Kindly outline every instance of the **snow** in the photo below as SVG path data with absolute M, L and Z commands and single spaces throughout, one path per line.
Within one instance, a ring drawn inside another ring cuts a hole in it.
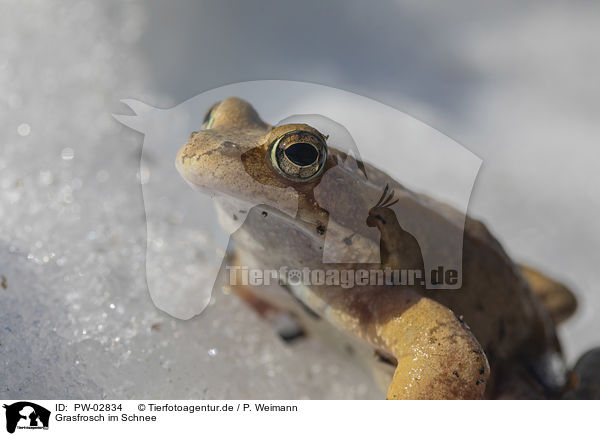
M 8 12 L 0 14 L 1 38 L 0 79 L 1 89 L 0 104 L 3 109 L 0 166 L 0 274 L 5 277 L 6 289 L 0 287 L 0 397 L 14 398 L 376 398 L 381 396 L 367 374 L 313 339 L 292 348 L 286 346 L 274 331 L 236 298 L 219 291 L 203 315 L 188 321 L 175 319 L 153 306 L 145 280 L 146 228 L 140 185 L 152 172 L 139 171 L 141 136 L 118 124 L 110 114 L 123 109 L 118 100 L 137 91 L 143 78 L 143 67 L 132 53 L 132 45 L 140 35 L 140 12 L 132 2 L 117 10 L 90 3 L 76 4 L 37 2 L 34 6 L 12 1 Z M 154 241 L 157 248 L 190 251 L 190 256 L 202 255 L 201 233 L 190 242 L 200 242 L 197 248 L 178 246 L 169 248 L 168 241 Z M 176 292 L 177 277 L 169 277 L 170 291 Z M 58 24 L 50 32 L 42 31 L 50 21 Z M 171 274 L 167 263 L 161 273 Z M 173 203 L 164 206 L 175 211 Z

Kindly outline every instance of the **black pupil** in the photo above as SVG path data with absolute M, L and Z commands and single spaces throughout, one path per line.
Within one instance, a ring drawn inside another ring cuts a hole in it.
M 299 166 L 307 166 L 313 164 L 317 160 L 318 156 L 318 152 L 312 144 L 300 142 L 291 145 L 285 150 L 285 154 L 290 161 Z

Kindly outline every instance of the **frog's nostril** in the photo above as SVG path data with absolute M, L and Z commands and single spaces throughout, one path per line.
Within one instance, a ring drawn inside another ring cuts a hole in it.
M 307 166 L 313 164 L 317 160 L 319 153 L 313 145 L 303 142 L 295 143 L 290 145 L 284 152 L 287 157 L 291 161 L 295 164 L 301 166 Z
M 311 180 L 318 176 L 324 168 L 327 157 L 327 148 L 323 137 L 310 131 L 300 130 L 295 130 L 284 134 L 278 138 L 272 145 L 270 157 L 272 165 L 277 172 L 284 177 L 296 182 L 302 182 Z

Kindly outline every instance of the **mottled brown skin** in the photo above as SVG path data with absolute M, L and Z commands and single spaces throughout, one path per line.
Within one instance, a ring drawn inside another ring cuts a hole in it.
M 497 241 L 481 222 L 467 217 L 464 232 L 463 261 L 463 287 L 455 291 L 434 291 L 394 286 L 355 286 L 350 289 L 332 286 L 297 286 L 286 290 L 252 289 L 257 295 L 311 323 L 307 310 L 348 334 L 349 341 L 365 344 L 396 366 L 386 396 L 391 399 L 474 399 L 487 397 L 552 398 L 560 394 L 565 373 L 560 365 L 562 358 L 552 318 L 563 319 L 574 309 L 570 292 L 563 287 L 548 288 L 549 279 L 536 280 L 511 261 Z M 283 263 L 290 268 L 329 269 L 321 261 L 325 230 L 344 227 L 343 218 L 334 224 L 315 199 L 314 190 L 321 178 L 305 183 L 292 182 L 275 173 L 268 159 L 269 146 L 282 134 L 291 130 L 303 129 L 321 135 L 308 125 L 285 125 L 274 128 L 262 121 L 251 105 L 237 98 L 228 98 L 212 108 L 201 131 L 194 133 L 178 153 L 175 166 L 187 182 L 196 188 L 259 205 L 249 212 L 243 226 L 234 234 L 237 263 L 252 267 L 277 268 Z M 402 269 L 406 263 L 420 265 L 418 256 L 394 221 L 389 208 L 371 211 L 367 223 L 380 231 L 383 264 Z M 413 192 L 400 198 L 396 205 L 432 226 L 452 226 L 446 217 L 458 213 L 450 207 Z M 351 215 L 358 203 L 370 201 L 341 185 L 330 200 Z M 388 186 L 397 193 L 410 191 L 380 171 L 366 164 L 368 182 L 376 186 Z M 342 152 L 330 148 L 325 174 L 346 157 Z M 373 265 L 339 264 L 340 269 L 370 269 Z M 295 216 L 280 210 L 297 210 Z M 551 300 L 552 304 L 546 309 L 542 303 Z M 546 296 L 540 301 L 535 292 Z

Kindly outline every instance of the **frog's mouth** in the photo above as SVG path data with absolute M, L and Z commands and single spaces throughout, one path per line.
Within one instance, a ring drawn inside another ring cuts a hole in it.
M 211 196 L 212 198 L 216 194 L 213 190 L 209 189 L 206 185 L 194 183 L 188 176 L 187 171 L 183 162 L 178 156 L 175 162 L 175 167 L 177 171 L 183 180 L 193 189 Z

